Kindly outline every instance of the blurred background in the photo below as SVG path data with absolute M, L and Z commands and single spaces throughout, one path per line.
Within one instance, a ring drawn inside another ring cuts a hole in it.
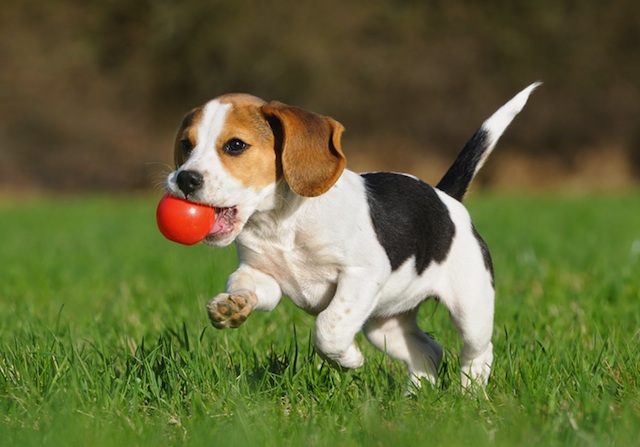
M 560 1 L 556 0 L 471 2 L 414 0 L 322 0 L 288 0 L 269 2 L 261 0 L 105 0 L 89 2 L 81 0 L 20 0 L 4 3 L 0 15 L 0 191 L 6 193 L 149 190 L 157 187 L 171 167 L 173 134 L 185 112 L 222 93 L 240 91 L 293 104 L 337 119 L 347 127 L 343 142 L 351 170 L 383 169 L 411 172 L 434 184 L 471 134 L 495 109 L 532 81 L 545 81 L 510 128 L 479 179 L 479 185 L 500 188 L 620 189 L 639 184 L 640 172 L 640 9 L 634 0 Z

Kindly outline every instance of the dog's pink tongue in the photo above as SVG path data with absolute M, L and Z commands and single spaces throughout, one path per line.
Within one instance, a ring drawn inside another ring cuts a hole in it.
M 225 227 L 226 220 L 222 218 L 218 218 L 220 219 L 216 219 L 215 223 L 212 229 L 211 228 L 211 233 L 214 234 L 222 231 L 226 228 Z
M 209 234 L 214 234 L 228 230 L 230 225 L 229 218 L 230 218 L 229 214 L 230 210 L 226 208 L 217 209 L 217 216 L 214 224 Z

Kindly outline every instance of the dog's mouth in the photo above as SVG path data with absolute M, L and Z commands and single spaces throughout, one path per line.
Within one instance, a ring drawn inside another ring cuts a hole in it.
M 209 235 L 205 238 L 205 242 L 216 243 L 225 239 L 234 234 L 236 227 L 236 219 L 238 212 L 238 208 L 234 206 L 232 207 L 214 207 L 216 214 L 216 218 L 215 223 Z

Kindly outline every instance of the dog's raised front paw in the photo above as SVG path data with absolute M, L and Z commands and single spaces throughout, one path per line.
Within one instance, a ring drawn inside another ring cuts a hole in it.
M 237 328 L 244 322 L 252 311 L 257 301 L 256 294 L 248 290 L 242 290 L 231 293 L 223 293 L 218 295 L 210 300 L 207 306 L 209 316 L 213 326 L 219 329 L 228 328 Z

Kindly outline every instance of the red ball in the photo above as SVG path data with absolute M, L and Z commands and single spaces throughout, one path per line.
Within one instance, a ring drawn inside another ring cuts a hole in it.
M 210 233 L 215 223 L 216 215 L 214 208 L 209 206 L 199 204 L 175 197 L 167 193 L 159 202 L 156 213 L 156 218 L 159 230 L 169 240 L 186 245 L 192 245 L 201 241 Z

